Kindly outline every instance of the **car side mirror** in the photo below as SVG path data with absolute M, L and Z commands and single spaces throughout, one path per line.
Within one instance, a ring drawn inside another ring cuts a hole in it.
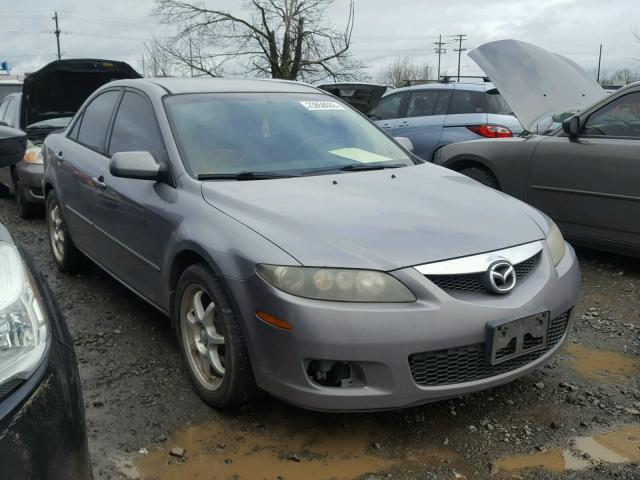
M 414 147 L 412 142 L 409 138 L 405 137 L 394 137 L 397 143 L 398 143 L 404 148 L 410 152 L 413 152 Z
M 575 138 L 579 136 L 580 130 L 580 118 L 577 116 L 573 116 L 567 119 L 562 122 L 562 126 L 563 130 L 570 138 Z
M 8 167 L 17 163 L 23 159 L 27 146 L 27 141 L 26 134 L 19 130 L 4 126 L 0 126 L 0 167 Z
M 155 159 L 151 153 L 144 151 L 132 151 L 128 152 L 116 152 L 112 157 L 109 166 L 110 173 L 116 177 L 145 180 L 150 180 L 159 181 L 161 178 L 161 165 Z

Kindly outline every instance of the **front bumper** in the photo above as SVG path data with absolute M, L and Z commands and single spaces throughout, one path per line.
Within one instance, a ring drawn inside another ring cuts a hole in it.
M 404 304 L 362 304 L 316 301 L 288 295 L 271 287 L 256 275 L 247 281 L 227 280 L 240 310 L 257 383 L 261 388 L 286 401 L 309 409 L 336 411 L 373 410 L 400 408 L 463 395 L 512 381 L 547 362 L 560 347 L 566 338 L 570 324 L 566 322 L 554 345 L 525 364 L 514 364 L 514 368 L 474 380 L 436 385 L 422 385 L 412 373 L 409 358 L 414 354 L 481 345 L 486 341 L 485 324 L 494 319 L 513 320 L 548 310 L 552 319 L 570 315 L 575 304 L 580 282 L 579 266 L 573 249 L 569 246 L 564 257 L 556 268 L 552 265 L 546 245 L 535 269 L 508 295 L 494 296 L 487 294 L 452 295 L 437 287 L 412 267 L 391 272 L 414 292 L 417 302 Z M 312 380 L 306 371 L 313 360 L 350 363 L 359 377 L 350 386 L 326 387 Z M 255 313 L 260 309 L 293 324 L 293 331 L 276 329 L 256 318 Z
M 44 173 L 44 164 L 36 164 L 20 161 L 15 165 L 15 172 L 22 185 L 26 201 L 32 203 L 44 203 L 44 198 L 42 184 Z
M 86 432 L 83 400 L 72 342 L 65 324 L 48 288 L 39 274 L 33 268 L 46 306 L 52 332 L 49 348 L 44 359 L 32 376 L 9 392 L 1 391 L 0 396 L 0 478 L 8 479 L 91 480 L 92 474 Z

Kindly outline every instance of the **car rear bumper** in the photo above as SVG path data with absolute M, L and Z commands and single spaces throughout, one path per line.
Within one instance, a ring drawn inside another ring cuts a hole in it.
M 340 411 L 394 409 L 449 398 L 493 387 L 514 380 L 547 362 L 566 340 L 580 282 L 580 272 L 573 248 L 568 246 L 566 255 L 557 267 L 552 266 L 546 246 L 536 267 L 509 295 L 470 294 L 452 295 L 439 288 L 412 268 L 392 272 L 413 291 L 417 298 L 417 302 L 405 304 L 360 304 L 316 301 L 287 295 L 269 286 L 256 275 L 247 282 L 227 279 L 241 312 L 256 379 L 259 386 L 285 401 L 310 409 Z M 546 311 L 550 314 L 553 331 L 552 340 L 544 350 L 496 368 L 486 363 L 483 350 L 486 340 L 486 323 L 494 319 L 511 320 Z M 318 366 L 324 372 L 336 366 L 328 375 L 332 378 L 347 364 L 351 376 L 339 386 L 327 386 L 326 378 L 318 382 Z M 254 313 L 260 310 L 274 315 L 294 325 L 290 331 L 275 328 L 258 319 Z M 428 370 L 449 373 L 434 379 Z

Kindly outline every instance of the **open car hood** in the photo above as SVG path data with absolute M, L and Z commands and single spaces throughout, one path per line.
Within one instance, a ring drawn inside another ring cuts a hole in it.
M 346 82 L 340 83 L 318 85 L 319 88 L 328 92 L 348 103 L 361 112 L 367 114 L 377 104 L 380 99 L 389 88 L 393 88 L 386 85 L 367 83 Z
M 468 54 L 489 77 L 510 106 L 525 129 L 532 132 L 538 131 L 538 124 L 556 113 L 580 110 L 605 96 L 606 92 L 598 83 L 591 79 L 579 65 L 563 56 L 549 52 L 529 43 L 510 39 L 485 43 Z
M 83 103 L 97 88 L 110 81 L 119 79 L 140 78 L 140 74 L 129 65 L 123 62 L 97 59 L 70 59 L 51 62 L 39 70 L 28 75 L 23 82 L 20 118 L 20 125 L 23 130 L 28 126 L 41 121 L 64 116 L 73 116 Z

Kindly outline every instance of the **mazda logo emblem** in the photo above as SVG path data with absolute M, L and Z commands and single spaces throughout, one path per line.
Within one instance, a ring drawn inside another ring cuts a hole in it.
M 496 294 L 505 294 L 511 292 L 515 286 L 517 281 L 517 276 L 514 268 L 512 264 L 504 259 L 493 263 L 489 266 L 484 276 L 484 284 L 486 289 L 490 292 Z

